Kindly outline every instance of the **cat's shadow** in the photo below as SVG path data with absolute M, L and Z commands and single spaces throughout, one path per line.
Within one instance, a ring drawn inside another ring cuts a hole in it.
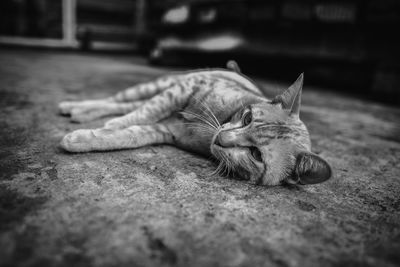
M 286 189 L 290 191 L 304 191 L 304 189 L 299 185 L 295 184 L 283 183 L 281 186 Z

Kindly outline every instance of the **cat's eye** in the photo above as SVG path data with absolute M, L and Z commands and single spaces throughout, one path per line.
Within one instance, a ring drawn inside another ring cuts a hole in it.
M 246 112 L 243 117 L 243 125 L 246 126 L 250 124 L 252 120 L 252 116 L 251 112 Z
M 260 150 L 256 147 L 250 147 L 250 152 L 253 158 L 258 161 L 262 162 L 262 155 Z

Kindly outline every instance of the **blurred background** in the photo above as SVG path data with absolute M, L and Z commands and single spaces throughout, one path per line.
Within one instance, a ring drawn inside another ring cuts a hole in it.
M 399 54 L 400 0 L 104 0 L 0 0 L 0 267 L 95 266 L 248 266 L 400 267 L 400 58 Z M 216 167 L 211 160 L 169 146 L 147 146 L 139 149 L 105 153 L 67 153 L 59 147 L 60 140 L 68 133 L 81 128 L 99 128 L 108 118 L 79 124 L 59 116 L 56 104 L 62 101 L 106 98 L 132 85 L 154 79 L 171 71 L 210 67 L 224 67 L 228 59 L 236 60 L 244 73 L 256 81 L 263 91 L 275 96 L 296 79 L 301 72 L 305 72 L 305 86 L 302 96 L 301 118 L 310 130 L 313 151 L 331 164 L 335 178 L 319 185 L 264 188 L 210 174 Z
M 0 5 L 0 44 L 4 46 L 30 46 L 44 48 L 80 50 L 87 52 L 114 52 L 140 55 L 146 58 L 149 64 L 189 68 L 202 67 L 222 67 L 228 59 L 235 59 L 245 73 L 290 82 L 301 72 L 306 72 L 307 83 L 394 104 L 400 103 L 400 74 L 399 51 L 400 1 L 396 0 L 220 0 L 161 0 L 1 0 Z

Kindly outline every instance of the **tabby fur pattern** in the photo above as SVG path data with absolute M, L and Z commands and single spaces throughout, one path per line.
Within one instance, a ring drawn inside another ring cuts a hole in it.
M 258 86 L 240 72 L 239 68 L 233 60 L 227 63 L 227 69 L 208 69 L 168 75 L 150 82 L 136 85 L 106 99 L 59 103 L 59 107 L 61 114 L 70 115 L 74 122 L 85 122 L 107 116 L 124 115 L 107 121 L 102 128 L 77 130 L 66 135 L 61 142 L 61 147 L 70 152 L 83 152 L 128 149 L 157 144 L 168 144 L 206 156 L 213 156 L 219 163 L 216 172 L 223 174 L 230 174 L 260 185 L 277 185 L 284 182 L 294 184 L 313 184 L 323 182 L 332 176 L 331 168 L 325 160 L 311 152 L 309 132 L 299 116 L 303 83 L 303 74 L 284 92 L 272 99 L 264 97 Z

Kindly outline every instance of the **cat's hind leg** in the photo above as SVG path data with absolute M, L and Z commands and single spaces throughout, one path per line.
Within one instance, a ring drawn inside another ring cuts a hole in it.
M 107 122 L 104 127 L 110 129 L 122 129 L 134 125 L 145 125 L 155 123 L 170 116 L 174 112 L 181 109 L 188 101 L 189 98 L 195 93 L 196 87 L 192 87 L 184 86 L 179 83 L 174 83 L 171 87 L 147 101 L 140 107 L 124 116 L 113 119 Z
M 114 101 L 121 102 L 127 102 L 132 101 L 143 100 L 148 99 L 158 94 L 174 85 L 177 81 L 177 76 L 169 76 L 161 77 L 153 81 L 139 84 L 126 89 L 118 93 L 113 97 Z
M 71 121 L 81 123 L 90 121 L 104 117 L 111 116 L 119 115 L 123 115 L 128 113 L 136 109 L 144 104 L 144 101 L 136 101 L 132 102 L 120 103 L 118 102 L 100 103 L 96 105 L 92 105 L 84 107 L 76 108 L 71 111 Z
M 66 135 L 61 142 L 61 147 L 70 152 L 78 152 L 101 151 L 135 148 L 153 144 L 173 144 L 174 140 L 174 137 L 170 129 L 167 124 L 163 124 L 148 125 L 137 125 L 126 128 L 125 129 L 115 130 L 100 128 L 102 129 L 85 129 L 77 130 Z
M 128 88 L 120 92 L 113 96 L 108 98 L 95 100 L 73 101 L 64 101 L 59 103 L 58 107 L 61 114 L 66 115 L 70 115 L 73 113 L 86 113 L 82 111 L 91 110 L 102 105 L 113 103 L 118 103 L 131 102 L 150 98 L 166 89 L 171 87 L 176 81 L 176 76 L 168 76 L 159 78 L 154 81 L 138 84 L 134 86 Z

